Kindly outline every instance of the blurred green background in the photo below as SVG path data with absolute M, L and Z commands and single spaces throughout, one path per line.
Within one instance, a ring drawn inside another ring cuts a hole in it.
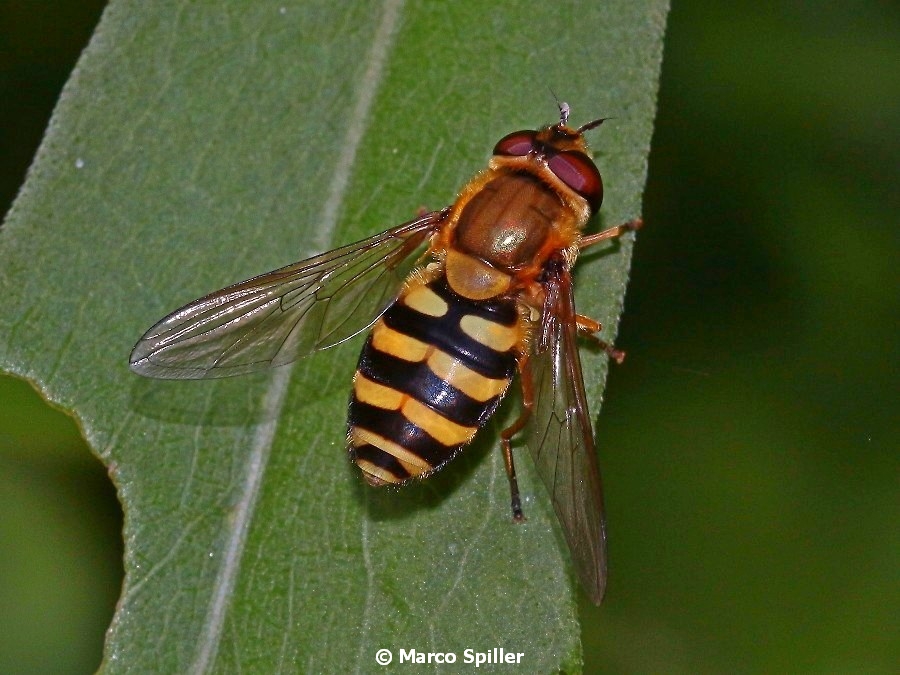
M 891 3 L 716 3 L 709 0 L 675 0 L 670 19 L 644 217 L 618 342 L 630 358 L 611 373 L 599 431 L 611 535 L 611 588 L 602 609 L 583 605 L 586 672 L 755 672 L 895 673 L 900 662 L 900 474 L 897 414 L 898 225 L 900 164 L 900 11 Z M 106 473 L 84 444 L 70 418 L 48 407 L 23 381 L 0 379 L 0 673 L 91 672 L 99 665 L 103 639 L 121 583 L 121 514 Z M 22 182 L 58 94 L 103 9 L 102 1 L 52 1 L 0 4 L 0 207 L 5 212 Z

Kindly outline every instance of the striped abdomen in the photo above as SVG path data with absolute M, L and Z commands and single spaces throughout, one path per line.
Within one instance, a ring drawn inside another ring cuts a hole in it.
M 427 283 L 414 279 L 375 325 L 360 355 L 349 412 L 350 455 L 363 471 L 366 481 L 373 485 L 396 484 L 433 472 L 455 456 L 495 411 L 516 369 L 516 356 L 523 343 L 525 330 L 514 299 L 468 300 L 450 292 L 444 275 Z

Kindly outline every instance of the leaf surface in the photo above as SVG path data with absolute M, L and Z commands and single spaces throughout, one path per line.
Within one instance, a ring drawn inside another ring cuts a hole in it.
M 667 3 L 497 3 L 488 10 L 478 3 L 149 3 L 113 0 L 65 89 L 31 172 L 0 234 L 0 367 L 33 380 L 48 399 L 72 413 L 109 469 L 125 509 L 126 585 L 106 643 L 105 671 L 371 672 L 377 649 L 413 649 L 456 653 L 463 672 L 463 649 L 521 651 L 529 672 L 579 669 L 579 632 L 569 559 L 546 496 L 523 455 L 518 463 L 528 523 L 513 527 L 496 431 L 513 413 L 510 404 L 453 466 L 425 483 L 399 491 L 366 489 L 346 459 L 344 416 L 359 339 L 271 373 L 213 382 L 165 382 L 137 378 L 127 368 L 129 349 L 146 328 L 177 306 L 214 289 L 406 221 L 422 207 L 439 208 L 486 162 L 494 142 L 508 132 L 556 120 L 551 89 L 572 106 L 574 125 L 600 115 L 616 118 L 589 136 L 606 183 L 605 205 L 594 229 L 639 216 L 653 119 Z M 601 319 L 613 336 L 626 285 L 631 239 L 583 259 L 576 274 L 579 311 Z M 584 354 L 585 376 L 596 417 L 607 367 L 599 355 Z

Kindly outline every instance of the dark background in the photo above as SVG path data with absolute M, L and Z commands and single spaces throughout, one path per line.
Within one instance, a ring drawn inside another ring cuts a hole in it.
M 768 3 L 675 0 L 670 20 L 644 213 L 647 227 L 639 236 L 618 344 L 630 354 L 610 376 L 599 432 L 611 532 L 611 588 L 601 609 L 583 605 L 586 672 L 894 672 L 900 660 L 900 532 L 897 447 L 898 184 L 900 161 L 900 14 L 892 2 Z M 0 379 L 0 672 L 88 672 L 96 669 L 121 580 L 121 512 L 103 468 L 83 443 L 71 419 L 45 405 L 25 382 Z M 5 212 L 20 186 L 56 99 L 100 15 L 102 1 L 58 1 L 0 5 L 0 209 Z

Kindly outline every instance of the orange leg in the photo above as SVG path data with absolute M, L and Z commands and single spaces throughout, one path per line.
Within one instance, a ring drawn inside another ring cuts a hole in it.
M 622 363 L 625 357 L 625 352 L 614 348 L 613 346 L 597 337 L 596 335 L 602 328 L 601 324 L 597 321 L 583 315 L 576 315 L 577 326 L 593 341 L 600 347 L 617 363 Z M 579 248 L 584 249 L 606 240 L 616 238 L 627 232 L 639 229 L 644 225 L 642 219 L 638 218 L 621 225 L 609 228 L 601 232 L 583 237 L 579 240 Z
M 581 314 L 576 314 L 576 322 L 579 329 L 590 339 L 608 354 L 608 356 L 618 364 L 620 364 L 624 361 L 626 354 L 624 351 L 616 349 L 615 347 L 599 338 L 596 334 L 602 330 L 602 325 L 597 321 Z
M 579 242 L 579 248 L 583 249 L 608 239 L 614 239 L 629 231 L 635 231 L 643 226 L 643 219 L 637 218 L 621 225 L 609 228 L 601 232 L 586 236 L 581 238 Z
M 523 395 L 523 406 L 521 414 L 515 422 L 501 433 L 501 442 L 505 465 L 509 481 L 511 493 L 511 504 L 514 522 L 524 522 L 525 518 L 522 509 L 511 445 L 511 440 L 513 436 L 524 428 L 531 414 L 534 403 L 534 389 L 531 371 L 527 356 L 521 359 L 518 365 Z

